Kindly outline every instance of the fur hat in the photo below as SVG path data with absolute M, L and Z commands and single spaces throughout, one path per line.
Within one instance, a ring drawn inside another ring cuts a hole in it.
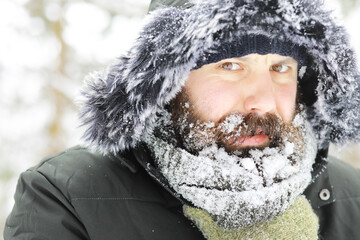
M 337 25 L 329 12 L 323 10 L 322 2 L 315 0 L 198 0 L 182 6 L 184 1 L 176 1 L 175 6 L 161 6 L 150 12 L 146 18 L 144 25 L 132 47 L 105 71 L 94 73 L 88 76 L 82 92 L 81 121 L 87 128 L 83 138 L 88 146 L 105 154 L 111 152 L 115 153 L 136 146 L 147 134 L 151 133 L 159 111 L 181 90 L 191 70 L 205 58 L 212 49 L 216 49 L 224 43 L 250 36 L 263 36 L 271 40 L 291 43 L 306 51 L 308 57 L 307 67 L 300 70 L 298 80 L 303 99 L 307 107 L 307 115 L 316 135 L 320 149 L 325 149 L 329 142 L 341 143 L 360 140 L 360 78 L 352 50 L 349 45 L 347 34 L 342 26 Z

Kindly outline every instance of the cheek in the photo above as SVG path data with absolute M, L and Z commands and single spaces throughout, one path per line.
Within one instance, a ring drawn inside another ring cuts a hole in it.
M 203 84 L 200 87 L 189 89 L 190 97 L 191 102 L 195 104 L 195 109 L 200 116 L 204 121 L 218 121 L 225 114 L 229 113 L 234 105 L 236 101 L 236 95 L 234 88 L 231 84 L 217 83 L 209 83 Z
M 296 102 L 296 96 L 297 90 L 296 85 L 294 86 L 293 84 L 288 86 L 283 86 L 279 88 L 278 89 L 276 93 L 277 98 L 276 101 L 277 107 L 277 111 L 285 122 L 290 122 L 292 119 L 294 115 Z

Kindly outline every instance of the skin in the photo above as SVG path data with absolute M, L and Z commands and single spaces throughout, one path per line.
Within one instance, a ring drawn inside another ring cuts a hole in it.
M 297 70 L 298 66 L 297 61 L 290 57 L 273 54 L 262 55 L 256 54 L 250 54 L 243 57 L 237 58 L 225 59 L 218 62 L 205 65 L 198 69 L 191 72 L 185 86 L 186 91 L 195 110 L 202 121 L 212 121 L 216 123 L 223 117 L 232 113 L 238 113 L 242 114 L 255 113 L 261 116 L 267 113 L 271 113 L 280 116 L 283 121 L 287 123 L 291 122 L 294 116 L 296 100 L 297 84 Z M 242 147 L 257 147 L 266 145 L 269 140 L 266 135 L 259 134 L 245 139 L 240 139 L 238 143 Z

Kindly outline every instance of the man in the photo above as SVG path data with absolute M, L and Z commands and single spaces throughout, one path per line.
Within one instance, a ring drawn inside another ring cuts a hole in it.
M 133 47 L 104 73 L 97 73 L 90 76 L 83 91 L 82 122 L 88 127 L 85 136 L 87 148 L 76 147 L 47 158 L 21 175 L 15 196 L 15 206 L 6 223 L 5 239 L 318 239 L 357 239 L 360 235 L 360 182 L 360 171 L 326 155 L 330 141 L 339 144 L 360 139 L 360 107 L 359 74 L 345 32 L 316 1 L 265 0 L 193 1 L 152 1 L 146 23 Z

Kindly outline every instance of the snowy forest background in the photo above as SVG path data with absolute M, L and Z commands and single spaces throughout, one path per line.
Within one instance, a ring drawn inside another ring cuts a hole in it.
M 45 156 L 78 144 L 82 131 L 78 126 L 76 105 L 74 103 L 85 75 L 92 71 L 101 69 L 112 62 L 122 52 L 126 50 L 136 36 L 142 20 L 146 13 L 150 0 L 9 0 L 0 0 L 0 188 L 0 238 L 1 238 L 6 217 L 9 213 L 13 204 L 13 196 L 17 180 L 20 173 L 38 162 Z M 328 8 L 334 9 L 336 14 L 350 32 L 352 44 L 360 57 L 360 0 L 325 0 Z M 341 149 L 331 146 L 332 154 L 360 168 L 360 145 L 352 144 Z

